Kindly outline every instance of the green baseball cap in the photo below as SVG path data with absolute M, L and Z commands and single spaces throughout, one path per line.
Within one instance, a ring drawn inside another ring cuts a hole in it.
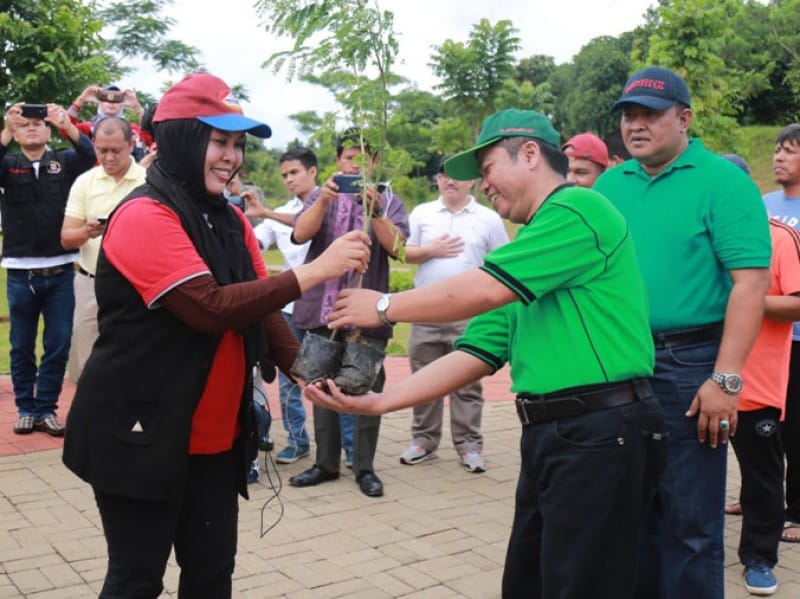
M 494 113 L 484 120 L 483 125 L 475 146 L 455 155 L 444 163 L 444 169 L 448 176 L 456 180 L 472 180 L 480 177 L 479 164 L 476 156 L 477 151 L 507 137 L 530 137 L 548 144 L 558 149 L 560 145 L 560 135 L 546 116 L 537 111 L 529 110 L 508 109 Z

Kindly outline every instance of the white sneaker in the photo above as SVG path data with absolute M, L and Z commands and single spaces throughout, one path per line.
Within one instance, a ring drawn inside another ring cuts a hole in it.
M 480 473 L 485 471 L 485 463 L 479 452 L 467 452 L 461 456 L 461 462 L 467 470 L 467 471 L 475 473 Z
M 399 459 L 402 464 L 413 465 L 436 456 L 434 451 L 426 449 L 418 445 L 411 445 L 407 450 L 402 453 Z

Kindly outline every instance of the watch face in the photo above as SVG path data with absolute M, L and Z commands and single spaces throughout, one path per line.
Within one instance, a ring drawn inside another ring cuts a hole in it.
M 743 380 L 740 376 L 736 375 L 726 375 L 724 382 L 725 388 L 731 393 L 735 394 L 740 392 L 743 387 Z
M 389 298 L 386 296 L 382 296 L 378 301 L 376 306 L 379 311 L 384 311 L 388 309 L 389 303 Z

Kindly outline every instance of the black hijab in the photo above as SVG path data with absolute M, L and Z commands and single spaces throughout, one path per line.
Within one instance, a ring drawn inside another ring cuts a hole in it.
M 257 279 L 251 256 L 245 244 L 243 222 L 234 211 L 238 209 L 229 204 L 222 194 L 209 195 L 205 187 L 204 170 L 206 153 L 212 130 L 210 126 L 194 119 L 185 119 L 159 122 L 155 129 L 155 139 L 158 149 L 157 160 L 147 169 L 145 194 L 165 204 L 176 212 L 200 256 L 209 268 L 213 277 L 220 286 Z M 245 341 L 245 353 L 248 370 L 266 355 L 266 343 L 263 325 L 259 322 L 241 331 Z

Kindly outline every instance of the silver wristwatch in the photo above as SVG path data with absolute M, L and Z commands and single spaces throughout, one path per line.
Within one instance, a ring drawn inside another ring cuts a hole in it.
M 729 373 L 713 372 L 710 378 L 719 385 L 723 392 L 730 395 L 737 395 L 743 390 L 744 381 L 740 375 L 733 373 Z
M 382 294 L 376 303 L 376 308 L 378 316 L 381 321 L 384 325 L 393 326 L 397 323 L 389 320 L 386 313 L 389 308 L 392 294 Z

